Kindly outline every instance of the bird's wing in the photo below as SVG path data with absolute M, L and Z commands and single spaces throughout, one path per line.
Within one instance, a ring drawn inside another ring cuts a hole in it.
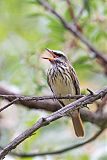
M 47 82 L 50 88 L 54 95 L 54 91 L 53 91 L 51 83 L 52 79 L 50 81 L 50 74 L 51 70 L 48 70 L 47 77 Z
M 76 73 L 74 69 L 71 65 L 69 65 L 69 69 L 70 75 L 74 83 L 75 88 L 76 92 L 76 95 L 79 95 L 80 93 L 79 81 L 77 77 Z
M 49 76 L 47 74 L 47 82 L 52 92 L 54 93 L 49 80 Z

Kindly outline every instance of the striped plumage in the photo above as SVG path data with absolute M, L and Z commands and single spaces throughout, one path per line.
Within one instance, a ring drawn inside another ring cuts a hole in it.
M 52 66 L 52 68 L 48 70 L 47 78 L 48 82 L 49 85 L 53 93 L 58 96 L 64 96 L 68 94 L 77 95 L 75 94 L 80 94 L 79 83 L 76 85 L 78 85 L 76 90 L 76 87 L 74 86 L 75 80 L 75 78 L 73 81 L 73 78 L 70 73 L 71 73 L 72 70 L 73 75 L 75 75 L 76 76 L 74 71 L 72 67 L 70 72 L 70 70 L 68 66 L 65 66 L 67 65 L 59 61 L 55 66 Z M 72 100 L 68 99 L 62 99 L 64 100 L 60 100 L 60 102 L 63 106 L 68 104 L 72 102 Z
M 76 74 L 74 69 L 73 68 L 70 64 L 66 56 L 61 52 L 56 51 L 48 50 L 51 54 L 52 51 L 53 58 L 45 58 L 50 60 L 51 64 L 52 64 L 50 70 L 49 68 L 47 76 L 48 82 L 48 83 L 54 95 L 59 96 L 64 96 L 70 94 L 72 95 L 76 95 L 80 94 L 79 82 Z M 75 132 L 78 137 L 84 135 L 84 132 L 82 122 L 80 116 L 79 110 L 77 110 L 72 113 L 70 112 L 68 113 L 72 118 L 73 123 Z M 58 100 L 60 104 L 64 107 L 64 106 L 73 102 L 73 100 L 69 99 L 64 99 L 62 100 Z

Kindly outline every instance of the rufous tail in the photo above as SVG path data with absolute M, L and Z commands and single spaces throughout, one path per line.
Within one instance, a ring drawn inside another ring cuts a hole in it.
M 84 131 L 83 124 L 81 119 L 80 114 L 78 110 L 77 110 L 72 113 L 69 114 L 71 115 L 74 128 L 76 136 L 79 137 L 83 137 L 84 135 Z

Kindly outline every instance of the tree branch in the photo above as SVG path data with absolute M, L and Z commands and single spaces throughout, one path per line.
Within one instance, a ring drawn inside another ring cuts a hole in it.
M 30 153 L 32 154 L 28 153 L 29 154 L 25 153 L 17 153 L 13 152 L 9 153 L 13 156 L 16 156 L 22 158 L 26 158 L 39 156 L 52 155 L 62 154 L 66 152 L 70 151 L 74 149 L 76 149 L 85 145 L 95 140 L 96 140 L 97 136 L 98 138 L 104 130 L 105 129 L 100 129 L 100 130 L 96 132 L 96 134 L 87 140 L 81 143 L 73 145 L 73 146 L 66 147 L 66 148 L 55 151 L 48 152 L 36 153 Z M 3 149 L 1 146 L 0 148 Z
M 29 137 L 36 131 L 44 126 L 48 125 L 52 122 L 64 116 L 66 112 L 67 113 L 70 109 L 70 111 L 73 111 L 84 106 L 84 105 L 93 103 L 95 101 L 103 97 L 107 94 L 107 85 L 106 87 L 101 90 L 100 90 L 96 92 L 92 95 L 93 94 L 89 94 L 77 100 L 66 106 L 55 112 L 44 118 L 40 118 L 32 127 L 26 130 L 17 137 L 4 148 L 0 153 L 0 158 L 3 159 L 11 150 L 15 148 L 26 139 Z M 106 117 L 103 122 L 102 128 L 106 128 L 107 126 L 107 117 Z
M 22 101 L 39 101 L 53 99 L 53 100 L 62 99 L 78 99 L 83 97 L 86 95 L 75 95 L 73 96 L 69 94 L 70 95 L 62 96 L 37 96 L 39 97 L 33 96 L 21 96 L 16 94 L 14 95 L 4 95 L 0 94 L 1 99 L 2 98 L 9 99 L 11 99 L 9 98 L 14 99 L 14 98 Z
M 57 101 L 49 100 L 35 101 L 24 101 L 20 99 L 16 104 L 22 105 L 27 108 L 32 109 L 39 109 L 52 112 L 56 111 L 61 108 L 61 107 Z M 0 94 L 3 95 L 7 95 L 7 97 L 3 98 L 11 102 L 12 101 L 17 98 L 17 96 L 19 96 L 23 97 L 24 96 L 20 95 L 15 96 L 17 95 L 15 93 L 8 90 L 6 88 L 0 87 Z M 9 97 L 9 95 L 13 95 L 13 97 Z
M 14 103 L 20 106 L 21 105 L 22 105 L 27 108 L 32 109 L 38 109 L 47 111 L 54 112 L 60 109 L 61 109 L 61 107 L 57 101 L 49 100 L 33 101 L 25 101 L 21 99 L 21 98 L 25 97 L 21 95 L 18 95 L 5 89 L 1 87 L 0 88 L 0 95 L 2 95 L 4 98 L 5 99 L 9 101 L 13 101 L 17 98 L 20 97 L 20 99 L 16 102 Z M 94 113 L 86 109 L 81 109 L 80 111 L 82 120 L 86 122 L 94 123 L 95 124 L 99 126 L 101 126 L 106 118 L 106 115 L 104 114 L 100 114 L 102 115 L 95 113 Z M 1 94 L 5 94 L 5 96 L 4 96 Z M 107 99 L 107 96 L 105 96 L 106 97 Z M 102 105 L 102 100 L 101 103 Z
M 0 107 L 0 112 L 1 112 L 6 109 L 14 103 L 20 101 L 18 102 L 23 101 L 34 101 L 38 102 L 37 101 L 47 100 L 54 99 L 52 100 L 63 99 L 75 99 L 73 100 L 78 99 L 84 96 L 82 95 L 78 95 L 70 96 L 72 95 L 62 96 L 38 96 L 40 97 L 32 96 L 27 96 L 13 95 L 1 95 L 0 93 L 0 97 L 2 98 L 9 99 L 14 99 L 12 101 L 5 106 L 1 108 Z
M 66 22 L 63 18 L 63 17 L 60 16 L 59 13 L 56 12 L 49 4 L 49 3 L 44 0 L 37 0 L 39 4 L 40 4 L 51 13 L 58 18 L 60 22 L 61 22 L 65 29 L 66 29 L 72 33 L 75 37 L 79 38 L 79 40 L 83 42 L 89 49 L 91 51 L 94 53 L 94 57 L 98 59 L 98 63 L 100 63 L 100 64 L 104 69 L 105 74 L 107 75 L 107 58 L 104 57 L 101 52 L 100 52 L 86 39 L 82 33 L 78 31 L 76 26 L 74 24 L 70 24 Z

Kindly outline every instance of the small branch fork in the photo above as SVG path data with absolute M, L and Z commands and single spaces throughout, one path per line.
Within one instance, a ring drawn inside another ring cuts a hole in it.
M 52 122 L 64 116 L 66 112 L 71 111 L 73 111 L 77 109 L 82 107 L 87 104 L 90 104 L 103 97 L 106 95 L 107 95 L 107 85 L 106 87 L 101 90 L 100 90 L 96 92 L 92 95 L 93 94 L 89 94 L 75 101 L 68 105 L 53 113 L 46 117 L 42 118 L 39 119 L 32 127 L 28 129 L 23 132 L 7 145 L 4 149 L 0 151 L 0 157 L 1 159 L 5 158 L 5 157 L 11 150 L 16 148 L 17 146 L 18 145 L 23 142 L 23 141 L 29 137 L 35 132 L 39 129 L 43 127 L 44 126 L 48 125 Z M 106 128 L 107 126 L 107 119 L 104 119 L 104 121 L 102 125 L 102 128 Z

